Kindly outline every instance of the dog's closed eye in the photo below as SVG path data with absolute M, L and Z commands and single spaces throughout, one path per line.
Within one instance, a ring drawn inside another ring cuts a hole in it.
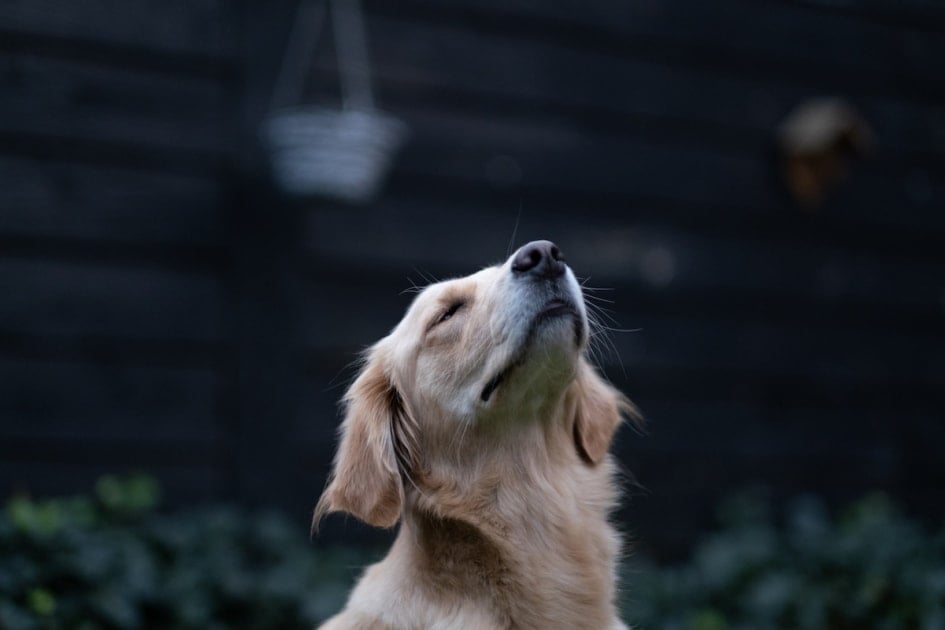
M 431 326 L 431 328 L 450 319 L 466 305 L 465 300 L 458 300 L 451 303 L 447 309 L 441 313 Z

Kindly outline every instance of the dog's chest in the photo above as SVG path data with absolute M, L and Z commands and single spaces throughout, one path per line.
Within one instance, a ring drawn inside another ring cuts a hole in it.
M 606 523 L 581 530 L 576 526 L 552 528 L 535 528 L 504 532 L 505 538 L 495 538 L 462 521 L 427 520 L 416 533 L 420 553 L 414 557 L 416 574 L 423 581 L 430 596 L 442 604 L 460 599 L 489 611 L 498 628 L 608 628 L 613 618 L 613 559 L 616 554 L 617 537 Z

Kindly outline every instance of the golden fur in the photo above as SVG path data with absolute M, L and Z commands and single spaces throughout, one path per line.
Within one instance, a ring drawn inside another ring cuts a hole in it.
M 378 527 L 401 526 L 388 556 L 365 571 L 343 611 L 322 625 L 324 629 L 624 628 L 615 607 L 615 568 L 621 542 L 606 518 L 616 501 L 615 466 L 607 450 L 623 416 L 638 419 L 633 405 L 603 379 L 584 357 L 589 334 L 587 315 L 578 284 L 567 267 L 552 279 L 514 271 L 511 260 L 464 278 L 432 285 L 421 292 L 396 328 L 367 352 L 363 368 L 344 398 L 346 412 L 332 477 L 314 513 L 316 523 L 328 512 L 342 511 Z

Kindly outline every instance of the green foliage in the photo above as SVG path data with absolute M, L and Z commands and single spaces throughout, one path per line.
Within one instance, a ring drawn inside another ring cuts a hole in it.
M 303 529 L 274 514 L 253 514 L 217 507 L 170 515 L 157 512 L 160 488 L 148 477 L 101 478 L 93 496 L 37 501 L 21 497 L 11 499 L 0 517 L 0 627 L 5 630 L 179 628 L 310 628 L 340 608 L 361 567 L 373 559 L 363 551 L 315 548 Z M 792 504 L 782 525 L 776 526 L 764 502 L 746 495 L 726 502 L 720 511 L 721 527 L 698 545 L 688 563 L 670 568 L 628 564 L 623 582 L 625 618 L 640 630 L 891 629 L 939 630 L 945 627 L 945 530 L 931 536 L 903 517 L 881 496 L 868 497 L 833 520 L 817 500 L 805 499 Z
M 897 512 L 884 496 L 871 496 L 854 505 L 834 521 L 820 502 L 810 497 L 797 501 L 789 508 L 784 525 L 776 528 L 765 503 L 747 494 L 726 502 L 720 511 L 722 527 L 699 544 L 689 562 L 679 567 L 661 568 L 634 565 L 624 578 L 626 618 L 641 630 L 762 630 L 773 628 L 832 630 L 859 629 L 893 629 L 940 630 L 945 627 L 945 530 L 930 536 Z
M 25 629 L 244 628 L 310 628 L 339 609 L 358 571 L 370 559 L 364 552 L 316 550 L 305 532 L 276 514 L 252 514 L 218 508 L 166 516 L 155 511 L 160 492 L 154 481 L 142 475 L 124 478 L 103 477 L 95 487 L 95 496 L 37 501 L 21 497 L 10 500 L 0 521 L 0 628 L 11 630 Z

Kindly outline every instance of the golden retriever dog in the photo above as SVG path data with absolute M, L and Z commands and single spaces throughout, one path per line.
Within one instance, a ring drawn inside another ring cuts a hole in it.
M 635 407 L 597 373 L 585 356 L 591 330 L 581 288 L 558 248 L 548 240 L 525 244 L 505 262 L 463 278 L 433 284 L 418 294 L 401 322 L 367 352 L 363 368 L 344 397 L 346 411 L 331 478 L 315 510 L 315 524 L 328 512 L 345 512 L 377 527 L 401 526 L 388 556 L 365 571 L 343 611 L 321 626 L 326 629 L 369 629 L 584 628 L 597 630 L 623 628 L 615 604 L 619 536 L 606 519 L 616 502 L 615 465 L 607 449 L 623 417 L 638 421 Z

